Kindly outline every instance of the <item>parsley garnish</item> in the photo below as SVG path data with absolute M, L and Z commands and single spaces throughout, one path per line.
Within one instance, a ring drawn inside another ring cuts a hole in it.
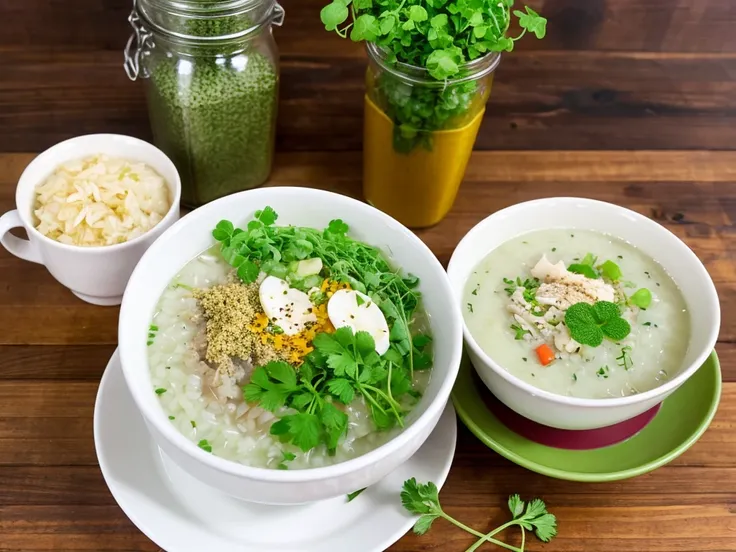
M 633 366 L 633 362 L 631 358 L 630 353 L 632 349 L 630 346 L 624 346 L 621 350 L 621 355 L 616 358 L 618 365 L 622 367 L 626 370 L 629 370 Z
M 420 484 L 413 478 L 404 482 L 401 497 L 403 507 L 413 514 L 420 516 L 414 525 L 413 529 L 416 534 L 423 535 L 429 530 L 436 519 L 441 518 L 453 524 L 478 538 L 475 544 L 468 548 L 466 552 L 473 552 L 486 542 L 494 544 L 515 552 L 524 552 L 525 546 L 525 531 L 533 531 L 541 541 L 548 542 L 557 535 L 557 524 L 556 517 L 547 511 L 545 503 L 539 499 L 535 499 L 526 504 L 518 495 L 509 496 L 508 507 L 512 516 L 512 520 L 485 534 L 477 531 L 460 522 L 447 514 L 440 505 L 437 486 L 433 483 Z M 509 545 L 494 538 L 495 535 L 512 526 L 518 526 L 522 533 L 521 546 L 517 547 Z
M 164 388 L 158 388 L 154 390 L 157 395 L 161 395 L 165 393 L 166 393 L 167 390 Z
M 212 448 L 208 441 L 205 439 L 198 441 L 198 447 L 207 452 L 210 453 L 212 452 Z
M 467 303 L 467 307 L 470 313 L 472 313 L 474 312 L 472 303 Z
M 510 327 L 515 333 L 515 340 L 522 340 L 526 334 L 527 334 L 531 335 L 531 331 L 526 329 L 523 329 L 520 325 L 516 324 L 512 324 Z
M 604 379 L 608 379 L 609 375 L 609 367 L 607 366 L 602 366 L 597 372 L 597 376 L 602 378 Z
M 175 420 L 175 417 L 171 415 L 169 415 L 168 418 L 170 420 Z
M 629 334 L 631 329 L 629 323 L 622 318 L 619 306 L 614 303 L 604 301 L 600 301 L 592 305 L 582 302 L 570 306 L 565 313 L 565 322 L 570 332 L 571 337 L 580 344 L 596 347 L 600 345 L 605 337 L 613 341 L 619 341 L 623 339 Z

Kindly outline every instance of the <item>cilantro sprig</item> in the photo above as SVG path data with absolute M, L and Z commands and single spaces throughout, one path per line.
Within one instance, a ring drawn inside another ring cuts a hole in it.
M 419 535 L 423 535 L 429 530 L 436 519 L 441 518 L 477 537 L 478 541 L 465 551 L 472 552 L 487 542 L 514 552 L 524 552 L 526 541 L 526 531 L 533 532 L 542 542 L 548 542 L 557 535 L 557 521 L 555 516 L 547 511 L 545 503 L 539 499 L 534 499 L 526 504 L 518 495 L 511 495 L 508 500 L 508 507 L 512 516 L 512 520 L 485 534 L 477 531 L 460 522 L 446 513 L 441 507 L 437 488 L 434 483 L 418 483 L 414 477 L 404 482 L 401 497 L 403 507 L 412 513 L 419 516 L 413 528 L 414 532 Z M 522 535 L 521 547 L 516 547 L 498 540 L 494 536 L 506 529 L 517 525 L 521 529 Z
M 620 309 L 617 304 L 605 301 L 599 301 L 592 305 L 582 302 L 571 305 L 565 313 L 565 323 L 569 330 L 571 337 L 580 344 L 598 347 L 603 341 L 604 337 L 616 342 L 620 341 L 627 337 L 631 330 L 630 324 L 622 318 Z
M 333 334 L 319 333 L 313 340 L 314 351 L 308 354 L 298 370 L 286 362 L 274 361 L 255 369 L 249 382 L 243 389 L 244 400 L 280 415 L 280 419 L 272 424 L 270 433 L 286 443 L 291 443 L 306 452 L 322 444 L 332 453 L 347 430 L 348 418 L 340 404 L 348 405 L 357 397 L 362 397 L 368 406 L 375 426 L 380 430 L 403 425 L 405 410 L 403 398 L 414 394 L 410 372 L 405 366 L 404 357 L 393 347 L 382 357 L 376 354 L 374 338 L 367 332 L 354 333 L 350 327 L 342 327 Z M 422 348 L 417 350 L 420 355 L 424 355 L 423 347 L 430 343 L 417 337 Z

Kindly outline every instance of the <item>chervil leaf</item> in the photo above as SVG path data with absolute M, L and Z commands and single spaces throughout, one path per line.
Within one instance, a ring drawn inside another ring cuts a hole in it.
M 417 515 L 438 513 L 441 510 L 439 502 L 439 492 L 435 484 L 431 482 L 424 484 L 418 483 L 414 477 L 404 482 L 401 494 L 402 505 L 410 512 Z
M 289 432 L 292 436 L 292 442 L 304 451 L 308 451 L 318 445 L 320 441 L 321 425 L 319 418 L 315 414 L 300 413 L 283 418 L 288 420 L 289 428 Z

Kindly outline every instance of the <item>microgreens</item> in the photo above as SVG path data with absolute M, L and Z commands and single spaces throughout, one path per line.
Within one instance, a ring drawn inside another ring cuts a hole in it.
M 526 503 L 517 495 L 509 496 L 508 507 L 512 516 L 512 520 L 485 534 L 477 531 L 460 522 L 447 514 L 441 507 L 437 488 L 434 483 L 420 484 L 413 478 L 404 482 L 401 497 L 403 507 L 412 513 L 419 516 L 413 527 L 414 532 L 419 535 L 423 535 L 429 530 L 436 519 L 441 518 L 479 538 L 466 552 L 472 552 L 487 542 L 514 552 L 525 552 L 526 531 L 533 531 L 542 542 L 549 542 L 557 533 L 557 524 L 556 517 L 547 511 L 545 503 L 538 498 Z M 494 538 L 495 535 L 512 526 L 518 526 L 521 530 L 522 534 L 521 547 L 516 547 L 505 543 Z
M 629 323 L 621 317 L 620 307 L 614 303 L 603 301 L 599 301 L 592 305 L 582 302 L 570 306 L 565 313 L 565 322 L 570 332 L 571 337 L 580 344 L 596 347 L 600 345 L 605 337 L 613 341 L 619 341 L 623 339 L 629 334 L 631 329 Z

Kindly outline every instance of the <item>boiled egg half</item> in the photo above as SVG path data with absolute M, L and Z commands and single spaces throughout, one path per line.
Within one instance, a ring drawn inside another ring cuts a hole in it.
M 375 350 L 381 356 L 389 349 L 389 328 L 385 317 L 380 309 L 370 297 L 356 290 L 337 290 L 327 304 L 328 317 L 335 328 L 350 327 L 354 333 L 364 331 L 370 334 L 375 342 Z
M 295 335 L 304 330 L 307 324 L 316 322 L 317 318 L 314 312 L 314 306 L 306 293 L 289 286 L 288 282 L 273 276 L 268 276 L 262 282 L 259 289 L 260 302 L 265 313 L 271 323 L 280 327 L 287 336 Z

